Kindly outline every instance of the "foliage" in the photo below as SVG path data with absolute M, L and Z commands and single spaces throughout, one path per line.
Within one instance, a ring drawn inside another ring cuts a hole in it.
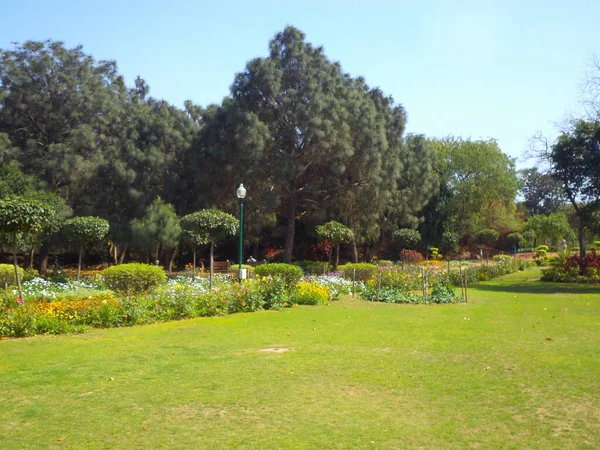
M 587 253 L 583 259 L 579 255 L 565 256 L 556 260 L 550 268 L 542 270 L 542 281 L 565 282 L 590 283 L 600 283 L 600 254 L 594 251 Z
M 425 224 L 432 224 L 436 222 L 434 215 L 441 218 L 440 227 L 445 231 L 451 230 L 459 234 L 461 238 L 474 237 L 477 231 L 483 228 L 508 226 L 514 227 L 516 222 L 514 202 L 519 186 L 514 160 L 501 151 L 496 141 L 474 141 L 451 137 L 440 140 L 435 140 L 434 144 L 438 160 L 436 169 L 440 175 L 440 193 L 434 199 L 438 204 L 428 206 L 427 211 L 429 216 L 425 218 Z M 433 236 L 433 241 L 440 242 L 441 236 Z
M 353 232 L 346 226 L 336 221 L 331 221 L 318 226 L 315 229 L 317 236 L 320 241 L 329 241 L 336 245 L 350 243 L 354 236 Z
M 16 283 L 16 278 L 15 269 L 13 265 L 5 264 L 0 264 L 0 287 L 4 286 L 5 287 L 12 285 Z M 20 277 L 22 280 L 24 277 L 24 270 L 19 267 Z
M 459 236 L 457 233 L 450 231 L 444 231 L 441 237 L 440 246 L 440 250 L 445 253 L 450 254 L 454 254 L 458 252 Z
M 494 241 L 495 241 L 499 238 L 499 234 L 496 230 L 489 228 L 488 228 L 480 230 L 477 234 L 477 242 L 481 244 L 489 244 Z
M 282 263 L 271 263 L 258 266 L 255 269 L 255 275 L 258 277 L 272 277 L 283 282 L 286 289 L 291 291 L 300 280 L 303 274 L 301 269 L 294 265 Z
M 431 303 L 442 304 L 452 303 L 463 302 L 464 300 L 456 294 L 455 288 L 449 285 L 437 284 L 439 285 L 434 286 L 429 296 L 429 300 Z
M 586 248 L 586 237 L 585 228 L 590 224 L 594 215 L 600 208 L 600 155 L 598 148 L 600 141 L 600 122 L 579 120 L 573 123 L 572 127 L 561 134 L 553 145 L 543 151 L 542 156 L 551 164 L 550 173 L 562 184 L 564 192 L 575 211 L 575 215 L 579 220 L 579 233 L 580 258 L 584 259 Z
M 394 240 L 399 246 L 403 250 L 415 250 L 421 242 L 421 237 L 420 233 L 416 230 L 405 228 L 394 231 Z
M 114 291 L 128 295 L 136 294 L 150 289 L 155 286 L 162 284 L 166 281 L 166 274 L 160 267 L 152 265 L 133 263 L 109 267 L 103 273 L 104 279 L 108 287 Z
M 43 232 L 45 227 L 50 221 L 56 213 L 54 209 L 47 205 L 39 201 L 16 196 L 8 196 L 0 199 L 0 232 L 9 235 L 25 234 L 25 235 Z
M 181 233 L 179 222 L 174 206 L 165 202 L 158 196 L 147 208 L 145 214 L 142 218 L 133 220 L 131 226 L 134 242 L 139 249 L 154 251 L 153 256 L 155 260 L 159 259 L 158 249 L 160 245 L 168 250 L 177 246 Z
M 311 275 L 320 275 L 326 273 L 329 266 L 328 262 L 321 262 L 317 261 L 306 260 L 294 264 L 300 267 L 304 274 Z
M 521 194 L 524 198 L 524 204 L 527 216 L 548 215 L 557 212 L 561 205 L 563 205 L 566 199 L 560 181 L 550 174 L 541 172 L 536 167 L 520 170 L 520 177 L 523 181 L 523 185 L 521 189 Z
M 413 250 L 402 250 L 400 253 L 400 261 L 407 264 L 418 264 L 424 260 L 423 255 L 417 251 Z
M 563 210 L 546 216 L 544 215 L 536 215 L 528 218 L 528 219 L 523 226 L 523 230 L 534 234 L 536 238 L 543 242 L 555 245 L 558 245 L 559 241 L 564 238 L 568 240 L 573 239 L 575 235 L 569 223 L 566 213 Z
M 356 279 L 356 281 L 360 281 L 364 282 L 374 277 L 378 269 L 376 265 L 367 263 L 351 263 L 345 265 L 341 267 L 341 273 L 344 278 L 351 280 Z
M 512 232 L 507 235 L 507 240 L 511 248 L 511 250 L 516 252 L 519 248 L 520 247 L 525 245 L 526 243 L 525 237 L 520 233 L 518 232 Z
M 361 299 L 367 301 L 376 301 L 388 303 L 413 304 L 422 303 L 421 297 L 414 294 L 408 291 L 399 290 L 391 287 L 384 287 L 380 289 L 378 294 L 376 287 L 371 286 L 367 286 L 360 294 Z
M 295 304 L 302 305 L 323 305 L 327 303 L 330 297 L 329 290 L 327 286 L 311 283 L 307 281 L 300 281 L 293 292 L 290 297 L 290 301 Z
M 493 261 L 498 262 L 504 262 L 509 261 L 512 259 L 514 259 L 509 255 L 500 254 L 498 255 L 494 255 L 493 257 Z
M 93 244 L 100 241 L 105 238 L 109 230 L 109 224 L 107 220 L 96 217 L 87 216 L 85 217 L 76 217 L 66 220 L 62 229 L 67 238 L 74 242 L 78 247 Z

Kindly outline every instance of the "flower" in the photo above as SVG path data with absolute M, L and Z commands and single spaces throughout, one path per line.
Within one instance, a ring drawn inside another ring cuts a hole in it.
M 21 305 L 23 304 L 23 300 L 22 297 L 18 297 L 16 301 L 17 303 Z

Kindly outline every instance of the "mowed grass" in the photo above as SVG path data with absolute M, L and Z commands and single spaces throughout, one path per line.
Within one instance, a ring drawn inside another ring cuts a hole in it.
M 96 330 L 77 336 L 44 336 L 0 342 L 0 448 L 357 448 L 506 448 L 527 449 L 600 448 L 600 288 L 592 286 L 559 285 L 538 282 L 539 270 L 533 269 L 470 287 L 469 304 L 428 306 L 373 304 L 347 298 L 330 305 L 193 320 L 124 329 Z M 260 350 L 291 349 L 280 353 Z

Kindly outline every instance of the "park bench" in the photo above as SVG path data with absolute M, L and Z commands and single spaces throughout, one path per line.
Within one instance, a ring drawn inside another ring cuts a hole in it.
M 214 261 L 213 264 L 213 272 L 216 273 L 229 273 L 229 272 L 231 265 L 230 261 Z M 209 271 L 210 270 L 210 266 L 211 265 L 207 264 L 205 266 L 205 270 Z

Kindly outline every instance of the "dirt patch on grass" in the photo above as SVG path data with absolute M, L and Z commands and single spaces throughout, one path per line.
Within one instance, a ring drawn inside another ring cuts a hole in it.
M 290 349 L 292 348 L 274 347 L 269 347 L 271 348 L 267 348 L 259 350 L 259 352 L 266 353 L 284 353 L 292 350 Z

